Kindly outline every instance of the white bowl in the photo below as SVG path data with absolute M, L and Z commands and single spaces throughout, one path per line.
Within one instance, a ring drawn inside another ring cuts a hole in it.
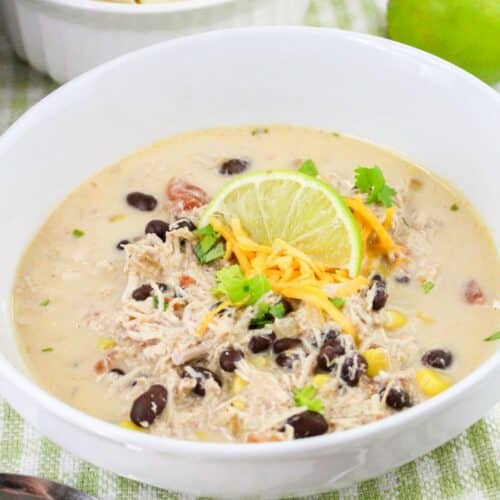
M 472 201 L 491 228 L 498 248 L 500 241 L 497 191 L 491 187 L 498 184 L 498 131 L 500 127 L 500 97 L 482 82 L 440 59 L 383 39 L 341 31 L 300 28 L 256 28 L 211 33 L 172 41 L 130 54 L 93 70 L 53 93 L 29 111 L 0 139 L 0 217 L 3 239 L 0 249 L 0 392 L 24 418 L 56 443 L 94 464 L 128 477 L 178 491 L 235 498 L 248 495 L 275 496 L 332 489 L 374 476 L 422 455 L 463 431 L 500 399 L 500 352 L 495 355 L 468 377 L 434 399 L 382 421 L 344 432 L 291 442 L 248 445 L 186 442 L 135 433 L 90 417 L 54 399 L 31 381 L 17 352 L 8 305 L 17 261 L 36 229 L 59 200 L 86 177 L 131 151 L 178 132 L 208 127 L 281 122 L 329 129 L 364 138 L 396 151 L 429 168 L 456 184 Z
M 56 81 L 62 83 L 102 63 L 136 49 L 173 38 L 222 28 L 258 25 L 299 24 L 303 22 L 309 0 L 174 0 L 161 4 L 119 4 L 94 0 L 0 0 L 0 21 L 3 13 L 8 37 L 18 56 L 40 71 L 48 74 Z

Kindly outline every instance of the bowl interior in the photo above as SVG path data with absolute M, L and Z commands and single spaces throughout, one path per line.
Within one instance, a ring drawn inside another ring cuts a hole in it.
M 0 247 L 0 352 L 17 367 L 22 368 L 10 322 L 10 294 L 18 259 L 39 225 L 55 205 L 74 187 L 91 174 L 136 149 L 178 132 L 215 126 L 269 123 L 286 123 L 330 129 L 366 139 L 394 150 L 446 178 L 459 187 L 474 204 L 489 226 L 498 248 L 500 241 L 500 225 L 496 216 L 498 205 L 495 190 L 487 187 L 498 182 L 498 131 L 500 127 L 500 100 L 497 94 L 474 78 L 438 59 L 382 39 L 332 30 L 285 28 L 261 28 L 213 33 L 162 44 L 119 59 L 81 77 L 53 94 L 18 122 L 0 141 L 0 220 L 5 242 Z

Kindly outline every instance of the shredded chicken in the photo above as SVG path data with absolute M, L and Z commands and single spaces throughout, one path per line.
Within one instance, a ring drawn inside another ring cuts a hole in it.
M 216 286 L 216 272 L 222 264 L 200 265 L 193 251 L 194 235 L 184 227 L 169 233 L 165 242 L 152 233 L 126 246 L 125 270 L 128 280 L 111 328 L 109 319 L 95 313 L 89 314 L 88 325 L 111 334 L 116 344 L 103 360 L 99 360 L 99 379 L 122 397 L 126 408 L 153 384 L 161 384 L 168 390 L 168 403 L 165 411 L 147 431 L 152 433 L 186 439 L 255 442 L 294 439 L 293 430 L 286 420 L 308 408 L 297 406 L 294 400 L 295 390 L 312 384 L 317 372 L 317 359 L 327 332 L 336 332 L 345 351 L 333 361 L 328 380 L 316 390 L 330 431 L 339 431 L 384 418 L 395 411 L 384 404 L 390 387 L 405 388 L 415 405 L 421 399 L 415 386 L 413 365 L 418 354 L 415 327 L 411 322 L 396 332 L 388 333 L 384 326 L 385 312 L 372 310 L 375 288 L 369 285 L 347 298 L 342 311 L 356 327 L 358 337 L 357 343 L 319 310 L 298 300 L 292 300 L 293 311 L 261 329 L 249 329 L 250 320 L 256 315 L 259 303 L 246 307 L 228 306 L 216 314 L 201 337 L 196 329 L 206 314 L 218 304 L 211 291 Z M 431 236 L 437 225 L 414 213 L 403 189 L 395 199 L 396 207 L 390 229 L 394 240 L 409 250 L 410 257 L 397 272 L 413 279 L 434 279 L 438 268 L 430 261 Z M 371 378 L 361 374 L 358 384 L 349 385 L 342 377 L 344 363 L 349 357 L 356 361 L 346 370 L 347 376 L 354 379 L 360 366 L 353 353 L 362 353 L 371 348 L 383 348 L 389 360 L 389 369 Z M 286 352 L 290 358 L 288 367 L 278 365 L 272 348 L 257 354 L 249 352 L 248 343 L 253 336 L 270 334 L 271 330 L 279 338 L 300 338 L 303 344 Z M 219 358 L 222 351 L 229 348 L 244 351 L 244 358 L 237 361 L 234 373 L 220 370 Z M 152 292 L 145 300 L 135 300 L 132 295 L 141 285 L 150 285 Z M 351 185 L 340 180 L 330 179 L 347 197 L 354 194 Z M 281 299 L 275 292 L 268 292 L 259 301 L 272 304 Z M 103 374 L 107 366 L 120 368 L 126 375 Z M 195 210 L 181 212 L 196 222 L 199 211 L 197 204 Z M 219 381 L 198 371 L 200 366 L 218 375 Z M 377 208 L 374 212 L 381 222 L 385 219 L 385 210 Z M 203 386 L 203 397 L 195 392 L 198 383 Z

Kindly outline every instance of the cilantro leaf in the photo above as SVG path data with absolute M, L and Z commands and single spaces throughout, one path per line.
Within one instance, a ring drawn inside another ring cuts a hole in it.
M 154 295 L 153 298 L 153 304 L 154 308 L 158 309 L 159 307 L 159 297 L 156 295 Z M 169 301 L 164 299 L 163 307 L 163 311 L 165 311 L 168 309 L 169 305 Z
M 274 317 L 275 318 L 283 318 L 286 314 L 287 312 L 285 304 L 281 301 L 275 304 L 271 306 L 270 305 L 269 311 Z
M 72 235 L 77 239 L 82 237 L 86 233 L 80 229 L 77 228 L 72 231 Z
M 312 177 L 316 177 L 319 173 L 317 168 L 313 160 L 309 159 L 305 161 L 304 161 L 300 168 L 299 167 L 299 172 Z
M 500 340 L 500 331 L 498 331 L 488 337 L 483 340 L 487 341 L 491 341 Z
M 289 310 L 283 301 L 280 301 L 272 305 L 265 303 L 259 303 L 256 316 L 250 321 L 249 328 L 252 329 L 258 329 L 263 328 L 266 324 L 271 323 L 277 318 L 282 318 L 286 315 Z
M 271 289 L 271 287 L 266 277 L 260 274 L 254 276 L 246 279 L 239 265 L 228 266 L 217 271 L 216 276 L 218 284 L 213 291 L 214 295 L 227 296 L 233 304 L 243 302 L 249 305 L 252 305 L 257 302 L 259 298 Z
M 294 401 L 297 406 L 302 407 L 307 407 L 308 410 L 320 413 L 323 411 L 324 407 L 323 403 L 320 399 L 314 398 L 317 394 L 317 390 L 312 386 L 304 386 L 306 387 L 295 389 L 294 392 Z
M 363 193 L 368 193 L 367 203 L 381 203 L 387 208 L 391 207 L 393 203 L 392 197 L 396 194 L 396 190 L 386 184 L 385 178 L 382 171 L 378 166 L 370 167 L 360 167 L 355 170 L 355 186 Z
M 271 286 L 269 282 L 265 276 L 261 274 L 258 274 L 246 280 L 245 289 L 249 294 L 248 304 L 251 305 L 257 302 L 260 297 L 266 293 L 271 290 Z
M 385 208 L 391 207 L 393 203 L 392 199 L 395 194 L 396 194 L 396 190 L 386 184 L 381 188 L 381 189 L 377 196 L 377 201 L 378 201 L 383 204 Z
M 338 309 L 342 309 L 345 304 L 345 299 L 341 297 L 337 297 L 330 299 L 330 302 Z
M 193 234 L 200 237 L 200 239 L 194 247 L 193 250 L 198 260 L 202 264 L 207 264 L 223 257 L 225 250 L 224 244 L 219 233 L 218 234 L 210 224 L 201 228 L 196 229 Z
M 435 285 L 434 283 L 430 281 L 425 281 L 421 286 L 424 293 L 427 294 L 435 287 Z

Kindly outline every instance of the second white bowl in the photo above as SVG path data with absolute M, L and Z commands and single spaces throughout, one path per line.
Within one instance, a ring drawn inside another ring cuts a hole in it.
M 161 4 L 119 4 L 94 0 L 0 0 L 0 20 L 3 13 L 8 37 L 17 55 L 41 72 L 49 74 L 55 81 L 62 83 L 108 60 L 136 49 L 173 38 L 228 27 L 303 23 L 308 0 L 177 0 Z

